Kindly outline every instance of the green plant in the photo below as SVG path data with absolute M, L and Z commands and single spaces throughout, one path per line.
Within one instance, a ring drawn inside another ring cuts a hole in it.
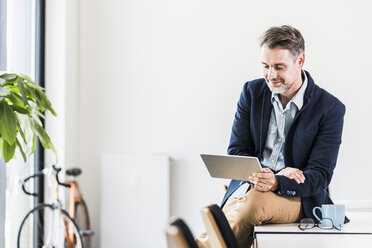
M 48 135 L 44 129 L 40 118 L 45 118 L 44 113 L 47 109 L 56 117 L 56 113 L 52 107 L 50 102 L 45 93 L 45 89 L 39 86 L 27 76 L 22 74 L 4 74 L 0 75 L 0 148 L 3 152 L 5 162 L 10 161 L 14 156 L 16 148 L 18 147 L 25 162 L 27 161 L 27 156 L 34 152 L 37 135 L 41 143 L 44 148 L 53 150 L 57 157 L 56 151 Z

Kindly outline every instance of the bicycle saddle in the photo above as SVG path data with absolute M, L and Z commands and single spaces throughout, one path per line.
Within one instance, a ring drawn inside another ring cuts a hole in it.
M 83 171 L 79 168 L 72 168 L 67 170 L 66 169 L 66 174 L 72 176 L 77 176 L 81 174 L 82 172 Z

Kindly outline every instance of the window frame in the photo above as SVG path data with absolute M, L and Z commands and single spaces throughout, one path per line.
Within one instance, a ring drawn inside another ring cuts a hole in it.
M 7 52 L 6 46 L 7 18 L 7 0 L 0 0 L 0 72 L 6 70 Z M 5 161 L 1 155 L 0 166 L 0 244 L 5 245 L 5 214 L 6 184 L 6 168 Z
M 33 58 L 32 58 L 34 66 L 31 66 L 31 72 L 34 74 L 35 80 L 40 86 L 45 87 L 45 22 L 46 0 L 34 0 L 34 5 L 32 6 L 34 13 L 32 17 L 33 26 L 31 31 L 35 41 L 31 41 L 31 46 L 34 51 Z M 9 70 L 8 60 L 9 58 L 7 42 L 8 42 L 8 13 L 10 6 L 8 3 L 9 0 L 0 0 L 0 71 L 4 72 Z M 6 218 L 5 214 L 6 208 L 6 165 L 2 157 L 0 164 L 0 245 L 2 248 L 5 244 L 5 222 Z M 44 149 L 38 139 L 33 157 L 34 172 L 41 171 L 44 167 Z M 34 181 L 34 189 L 41 194 L 40 196 L 35 198 L 33 204 L 35 206 L 44 201 L 44 185 L 42 177 L 39 179 Z M 37 238 L 37 232 L 33 233 Z M 34 243 L 38 241 L 34 239 Z M 44 120 L 42 120 L 42 121 L 44 125 Z

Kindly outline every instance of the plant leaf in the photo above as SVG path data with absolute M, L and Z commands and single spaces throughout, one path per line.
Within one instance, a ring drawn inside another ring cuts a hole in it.
M 25 149 L 25 153 L 30 154 L 32 154 L 32 148 L 34 145 L 34 137 L 35 135 L 32 129 L 30 122 L 31 117 L 27 116 L 29 115 L 24 115 L 16 113 L 17 119 L 17 123 L 19 132 L 24 142 L 26 148 Z
M 32 115 L 33 117 L 37 115 L 44 119 L 45 119 L 45 115 L 41 112 L 40 112 L 38 108 L 35 108 L 33 109 L 34 113 Z
M 9 96 L 8 97 L 8 98 L 13 104 L 23 107 L 27 106 L 28 104 L 26 106 L 22 100 L 21 96 L 20 96 L 17 94 L 11 91 Z
M 19 132 L 22 138 L 24 143 L 27 144 L 26 136 L 25 135 L 24 131 L 23 131 L 21 126 L 19 122 L 19 119 L 17 123 L 17 124 Z
M 11 80 L 8 79 L 7 81 L 6 79 L 3 85 L 4 86 L 13 86 L 17 81 L 17 77 Z
M 20 76 L 24 78 L 25 82 L 26 80 L 28 84 L 31 84 L 36 86 L 37 84 L 37 83 L 33 81 L 30 77 L 24 74 L 20 74 Z
M 31 126 L 35 133 L 38 137 L 43 147 L 47 149 L 51 149 L 54 153 L 56 157 L 56 163 L 58 163 L 58 156 L 55 148 L 50 139 L 48 135 L 45 131 L 44 129 L 36 120 L 32 119 L 29 121 L 31 122 Z
M 20 96 L 12 92 L 11 92 L 9 96 L 6 97 L 10 100 L 10 101 L 12 104 L 11 106 L 13 110 L 25 115 L 29 115 L 30 113 L 31 107 L 30 109 L 28 104 L 28 106 L 23 103 Z
M 3 153 L 5 162 L 7 162 L 11 160 L 14 156 L 16 145 L 15 141 L 11 146 L 6 140 L 4 140 L 3 145 Z
M 7 85 L 7 88 L 12 92 L 13 92 L 18 95 L 19 93 L 20 95 L 20 93 L 19 89 L 17 85 Z
M 10 74 L 7 73 L 0 75 L 0 77 L 6 80 L 13 80 L 18 77 L 16 74 Z
M 35 109 L 33 109 L 34 112 L 31 113 L 30 120 L 31 128 L 32 126 L 31 120 L 32 122 L 32 120 L 36 121 L 41 127 L 43 125 L 37 114 L 35 112 Z
M 27 95 L 24 84 L 19 76 L 17 79 L 17 83 L 19 90 L 21 94 L 22 99 L 25 105 L 27 104 Z
M 17 133 L 18 133 L 17 128 L 17 123 L 15 114 L 10 106 L 3 99 L 0 103 L 0 124 L 1 122 L 0 128 L 0 132 L 1 136 L 9 145 L 13 145 L 16 139 Z
M 41 99 L 36 92 L 35 88 L 30 86 L 31 85 L 26 85 L 28 89 L 28 90 L 32 95 L 33 97 L 36 101 L 36 103 L 38 107 L 41 111 L 45 111 L 45 108 Z
M 11 105 L 11 107 L 13 110 L 19 112 L 17 113 L 25 114 L 25 115 L 29 114 L 28 109 L 26 108 L 21 107 L 17 105 Z
M 35 88 L 35 92 L 38 96 L 42 103 L 44 107 L 50 111 L 54 116 L 57 116 L 56 112 L 54 110 L 51 105 L 51 103 L 47 97 L 46 96 L 44 92 L 39 88 Z
M 43 127 L 34 119 L 32 119 L 31 122 L 31 126 L 34 131 L 39 138 L 40 141 L 43 147 L 49 149 L 54 149 L 54 147 L 48 135 L 45 131 Z
M 18 139 L 16 139 L 16 144 L 18 147 L 21 153 L 25 163 L 26 161 L 27 163 L 27 158 L 25 152 L 24 152 L 22 147 Z
M 36 137 L 35 133 L 33 133 L 32 144 L 31 154 L 33 154 L 35 150 L 36 146 Z

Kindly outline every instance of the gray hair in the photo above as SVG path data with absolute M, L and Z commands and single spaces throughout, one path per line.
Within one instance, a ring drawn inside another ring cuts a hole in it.
M 272 49 L 276 47 L 282 47 L 290 51 L 295 59 L 301 53 L 305 51 L 305 45 L 304 39 L 299 30 L 296 29 L 288 25 L 283 25 L 281 26 L 277 26 L 271 27 L 267 30 L 264 33 L 260 38 L 260 45 L 262 48 L 265 44 L 268 48 Z

